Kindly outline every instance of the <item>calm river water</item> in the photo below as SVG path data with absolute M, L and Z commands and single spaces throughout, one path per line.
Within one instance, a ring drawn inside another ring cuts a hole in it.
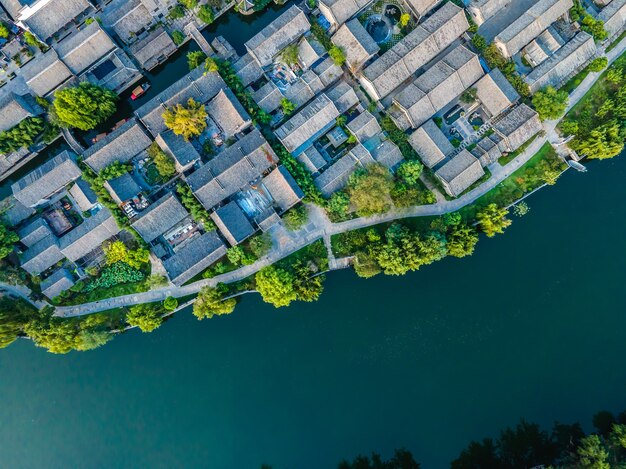
M 54 356 L 23 340 L 0 352 L 0 459 L 4 468 L 203 467 L 214 469 L 255 469 L 265 462 L 277 469 L 319 469 L 335 467 L 340 459 L 375 450 L 388 456 L 395 447 L 406 446 L 426 468 L 444 467 L 472 440 L 495 434 L 500 428 L 524 418 L 549 425 L 555 420 L 588 422 L 599 409 L 626 410 L 626 371 L 623 366 L 626 322 L 624 229 L 626 164 L 620 159 L 593 165 L 589 174 L 567 173 L 555 188 L 541 191 L 530 199 L 531 214 L 517 221 L 503 237 L 481 241 L 474 257 L 464 260 L 448 260 L 401 278 L 379 277 L 365 282 L 348 271 L 330 274 L 321 301 L 277 310 L 248 295 L 231 316 L 200 322 L 187 312 L 180 313 L 152 335 L 133 331 L 94 352 Z

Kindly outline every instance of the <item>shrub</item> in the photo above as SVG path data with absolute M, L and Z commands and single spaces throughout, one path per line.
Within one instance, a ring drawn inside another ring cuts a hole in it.
M 339 47 L 335 45 L 328 50 L 329 57 L 330 56 L 333 61 L 337 66 L 341 66 L 345 63 L 346 59 L 346 57 L 344 51 Z
M 173 20 L 182 18 L 186 15 L 185 14 L 184 8 L 180 5 L 176 5 L 175 7 L 171 9 L 167 16 L 169 19 Z
M 185 39 L 185 35 L 180 31 L 176 30 L 174 31 L 173 31 L 171 35 L 173 41 L 177 46 L 182 44 Z
M 210 24 L 214 21 L 215 17 L 213 11 L 211 7 L 207 5 L 201 5 L 199 9 L 197 14 L 198 18 L 206 24 Z
M 103 269 L 101 274 L 98 278 L 91 282 L 84 288 L 84 292 L 89 292 L 99 288 L 109 288 L 121 284 L 142 281 L 145 276 L 142 272 L 132 267 L 124 262 L 117 262 Z
M 178 301 L 176 298 L 169 296 L 164 300 L 163 305 L 164 309 L 167 311 L 175 311 L 178 306 Z
M 589 70 L 592 72 L 599 72 L 606 68 L 608 64 L 608 58 L 605 56 L 601 56 L 603 57 L 598 57 L 591 62 L 588 66 Z

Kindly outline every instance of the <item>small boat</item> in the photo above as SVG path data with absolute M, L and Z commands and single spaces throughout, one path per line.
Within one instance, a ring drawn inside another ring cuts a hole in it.
M 146 82 L 141 85 L 136 87 L 132 92 L 131 97 L 132 100 L 135 100 L 143 95 L 150 87 L 150 83 Z
M 101 140 L 105 137 L 106 137 L 107 133 L 105 133 L 107 132 L 96 135 L 93 139 L 92 137 L 92 143 L 94 144 Z
M 569 166 L 575 169 L 580 172 L 587 172 L 587 168 L 583 165 L 577 162 L 572 160 L 568 160 L 567 163 Z

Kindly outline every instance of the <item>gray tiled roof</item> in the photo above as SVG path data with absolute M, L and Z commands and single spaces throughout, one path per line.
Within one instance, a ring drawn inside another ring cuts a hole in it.
M 39 55 L 24 65 L 21 70 L 21 75 L 25 82 L 36 95 L 45 96 L 58 87 L 72 78 L 73 74 L 65 64 L 60 59 L 57 53 L 53 48 L 45 53 Z
M 453 157 L 435 173 L 444 183 L 447 191 L 451 196 L 456 197 L 460 195 L 485 174 L 481 164 L 473 155 L 466 150 L 463 150 Z
M 368 140 L 381 132 L 382 130 L 376 118 L 368 111 L 363 111 L 363 112 L 346 124 L 346 126 L 351 133 L 361 142 Z
M 86 0 L 50 0 L 47 2 L 41 1 L 39 5 L 32 5 L 36 7 L 33 13 L 23 21 L 32 32 L 42 40 L 45 41 L 73 20 L 92 7 L 90 3 Z
M 50 195 L 53 194 L 81 176 L 81 172 L 73 159 L 73 155 L 66 151 L 64 151 L 14 183 L 11 188 L 16 199 L 26 206 L 33 206 Z
M 287 171 L 285 167 L 281 165 L 268 174 L 262 181 L 263 184 L 269 192 L 274 201 L 283 212 L 287 210 L 299 202 L 305 195 L 291 174 Z
M 91 217 L 86 219 L 78 226 L 59 239 L 59 244 L 62 254 L 72 261 L 76 261 L 100 246 L 103 242 L 118 234 L 120 230 L 115 220 L 107 208 L 103 208 Z
M 387 139 L 381 140 L 376 138 L 364 143 L 364 145 L 370 152 L 375 161 L 381 164 L 390 170 L 394 170 L 404 159 L 402 153 L 397 145 L 394 144 L 391 140 Z M 369 145 L 372 141 L 377 143 L 374 145 Z
M 306 167 L 311 173 L 315 174 L 327 164 L 327 162 L 318 150 L 314 146 L 310 146 L 295 158 Z
M 284 124 L 275 131 L 276 135 L 290 152 L 295 152 L 310 139 L 329 125 L 333 123 L 340 114 L 334 103 L 324 93 L 317 97 L 308 105 L 292 117 Z
M 254 130 L 223 151 L 185 179 L 196 196 L 206 209 L 210 209 L 232 195 L 252 181 L 260 177 L 265 171 L 278 162 L 277 157 L 267 142 L 258 130 Z
M 511 106 L 520 98 L 520 96 L 499 69 L 493 69 L 490 73 L 486 75 L 477 82 L 475 86 L 477 92 L 477 96 L 489 114 L 493 117 L 500 115 L 505 110 Z
M 226 246 L 219 237 L 216 231 L 211 231 L 199 236 L 192 240 L 170 258 L 162 262 L 172 282 L 176 285 L 181 285 L 192 278 L 199 273 L 218 260 L 226 254 Z
M 1 215 L 6 223 L 11 226 L 15 226 L 25 220 L 35 212 L 35 209 L 24 205 L 11 195 L 2 201 L 2 206 L 9 208 Z
M 23 119 L 41 114 L 44 110 L 36 103 L 31 95 L 21 95 L 11 92 L 3 92 L 0 98 L 0 132 L 10 129 L 20 123 Z
M 166 108 L 170 108 L 178 104 L 186 104 L 189 99 L 193 99 L 197 102 L 206 103 L 222 89 L 227 87 L 225 83 L 221 78 L 218 73 L 204 73 L 203 67 L 199 67 L 194 70 L 179 80 L 135 111 L 136 116 L 144 123 L 152 135 L 155 136 L 167 129 L 164 123 L 162 115 Z
M 26 250 L 20 257 L 21 267 L 32 275 L 38 275 L 52 266 L 64 258 L 60 250 L 56 237 L 52 233 L 50 235 L 42 239 Z
M 104 184 L 104 186 L 116 202 L 120 204 L 137 196 L 142 190 L 139 185 L 131 175 L 130 173 L 125 173 L 125 174 L 107 181 Z
M 82 211 L 87 211 L 91 209 L 98 201 L 97 196 L 89 184 L 84 180 L 85 179 L 80 178 L 76 180 L 74 185 L 70 188 L 69 192 Z
M 263 71 L 260 66 L 252 56 L 248 53 L 246 53 L 236 61 L 233 64 L 233 69 L 242 82 L 245 87 L 261 78 L 263 74 Z
M 210 215 L 212 219 L 222 234 L 232 246 L 239 244 L 252 235 L 256 231 L 248 219 L 243 211 L 235 201 L 232 201 L 227 204 L 219 208 Z
M 177 164 L 177 168 L 179 171 L 183 170 L 195 162 L 202 158 L 191 142 L 187 141 L 181 136 L 177 136 L 170 130 L 158 134 L 155 140 L 159 147 L 173 158 Z
M 75 283 L 71 274 L 66 269 L 62 268 L 57 270 L 47 278 L 41 282 L 41 291 L 47 298 L 52 299 L 56 297 L 66 290 L 72 287 Z
M 129 49 L 130 53 L 136 58 L 142 68 L 150 70 L 162 62 L 176 51 L 177 47 L 169 35 L 163 27 L 159 27 L 140 40 L 132 44 Z
M 353 72 L 358 70 L 372 57 L 381 49 L 365 29 L 358 19 L 353 19 L 344 24 L 332 37 L 332 42 L 336 45 L 343 49 L 346 57 L 346 62 Z
M 353 88 L 349 84 L 344 81 L 341 81 L 331 89 L 325 92 L 328 98 L 332 100 L 339 112 L 343 114 L 351 108 L 359 103 L 359 100 Z
M 259 106 L 262 109 L 266 112 L 270 113 L 277 109 L 281 106 L 281 102 L 284 97 L 280 90 L 272 81 L 269 81 L 256 91 L 252 92 L 252 97 Z
M 408 5 L 414 10 L 417 15 L 423 15 L 429 11 L 435 6 L 443 0 L 407 0 Z
M 245 43 L 245 45 L 250 54 L 254 56 L 261 66 L 269 65 L 273 59 L 279 52 L 306 32 L 310 30 L 310 24 L 305 14 L 296 6 L 292 6 L 266 27 Z
M 328 57 L 314 67 L 313 66 L 313 70 L 319 78 L 324 87 L 329 86 L 336 81 L 342 76 L 343 72 L 342 68 L 335 64 L 332 58 Z
M 322 173 L 314 179 L 316 185 L 325 197 L 328 197 L 338 190 L 342 189 L 347 183 L 352 173 L 359 167 L 365 167 L 376 162 L 368 151 L 363 145 L 358 144 L 349 152 L 334 163 Z
M 249 115 L 238 100 L 230 88 L 226 88 L 219 91 L 215 97 L 210 100 L 206 107 L 209 114 L 220 127 L 227 137 L 235 135 L 248 127 L 251 123 L 251 119 Z
M 96 62 L 116 48 L 114 43 L 96 20 L 79 31 L 71 35 L 57 44 L 55 49 L 61 59 L 74 74 L 78 75 L 87 69 Z
M 139 0 L 115 0 L 105 7 L 100 17 L 105 26 L 114 30 L 118 37 L 123 41 L 127 42 L 134 37 L 135 33 L 149 26 L 154 20 L 146 6 Z
M 44 219 L 40 217 L 31 222 L 27 225 L 19 229 L 17 233 L 20 239 L 20 242 L 29 247 L 33 246 L 35 244 L 52 233 L 48 225 Z
M 512 109 L 494 124 L 493 129 L 504 139 L 500 144 L 501 151 L 515 151 L 527 141 L 538 133 L 543 130 L 543 127 L 537 113 L 525 104 L 521 104 Z
M 129 161 L 135 156 L 146 149 L 152 142 L 141 126 L 134 117 L 127 122 L 98 142 L 86 150 L 83 155 L 84 162 L 90 166 L 94 171 L 98 172 L 117 160 L 124 163 Z
M 409 142 L 418 154 L 421 160 L 427 167 L 432 168 L 445 159 L 445 157 L 453 152 L 454 148 L 448 139 L 432 120 L 429 120 L 409 136 Z
M 604 21 L 604 28 L 608 31 L 610 36 L 617 34 L 622 30 L 626 24 L 626 0 L 612 0 L 607 6 L 602 9 L 597 18 Z
M 149 208 L 141 212 L 140 215 L 131 225 L 141 236 L 145 241 L 149 243 L 169 230 L 188 217 L 189 214 L 173 193 L 168 193 L 149 206 Z
M 331 21 L 341 24 L 348 20 L 369 3 L 369 0 L 321 0 L 320 2 L 322 11 L 330 10 L 332 18 L 327 18 Z

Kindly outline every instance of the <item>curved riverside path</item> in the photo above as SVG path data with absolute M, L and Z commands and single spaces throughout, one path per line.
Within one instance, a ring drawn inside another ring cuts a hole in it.
M 323 239 L 327 247 L 332 235 L 404 218 L 427 216 L 436 216 L 456 211 L 472 203 L 495 187 L 528 162 L 547 141 L 553 143 L 561 140 L 555 129 L 560 119 L 544 122 L 544 134 L 535 139 L 524 152 L 503 167 L 496 163 L 489 167 L 492 177 L 483 184 L 454 200 L 438 202 L 432 205 L 418 206 L 400 210 L 393 210 L 381 215 L 359 218 L 337 223 L 332 223 L 321 208 L 309 204 L 309 223 L 298 232 L 288 233 L 280 226 L 272 232 L 274 245 L 270 253 L 253 264 L 242 267 L 234 271 L 179 287 L 171 285 L 146 292 L 111 298 L 91 303 L 56 308 L 55 315 L 61 317 L 71 317 L 85 315 L 120 307 L 126 307 L 144 303 L 162 301 L 169 296 L 178 297 L 197 294 L 203 286 L 215 286 L 219 283 L 231 283 L 247 278 L 263 268 L 279 261 L 319 239 Z M 602 74 L 592 71 L 570 95 L 568 111 L 580 101 Z M 626 49 L 626 38 L 607 54 L 610 64 L 614 62 Z

